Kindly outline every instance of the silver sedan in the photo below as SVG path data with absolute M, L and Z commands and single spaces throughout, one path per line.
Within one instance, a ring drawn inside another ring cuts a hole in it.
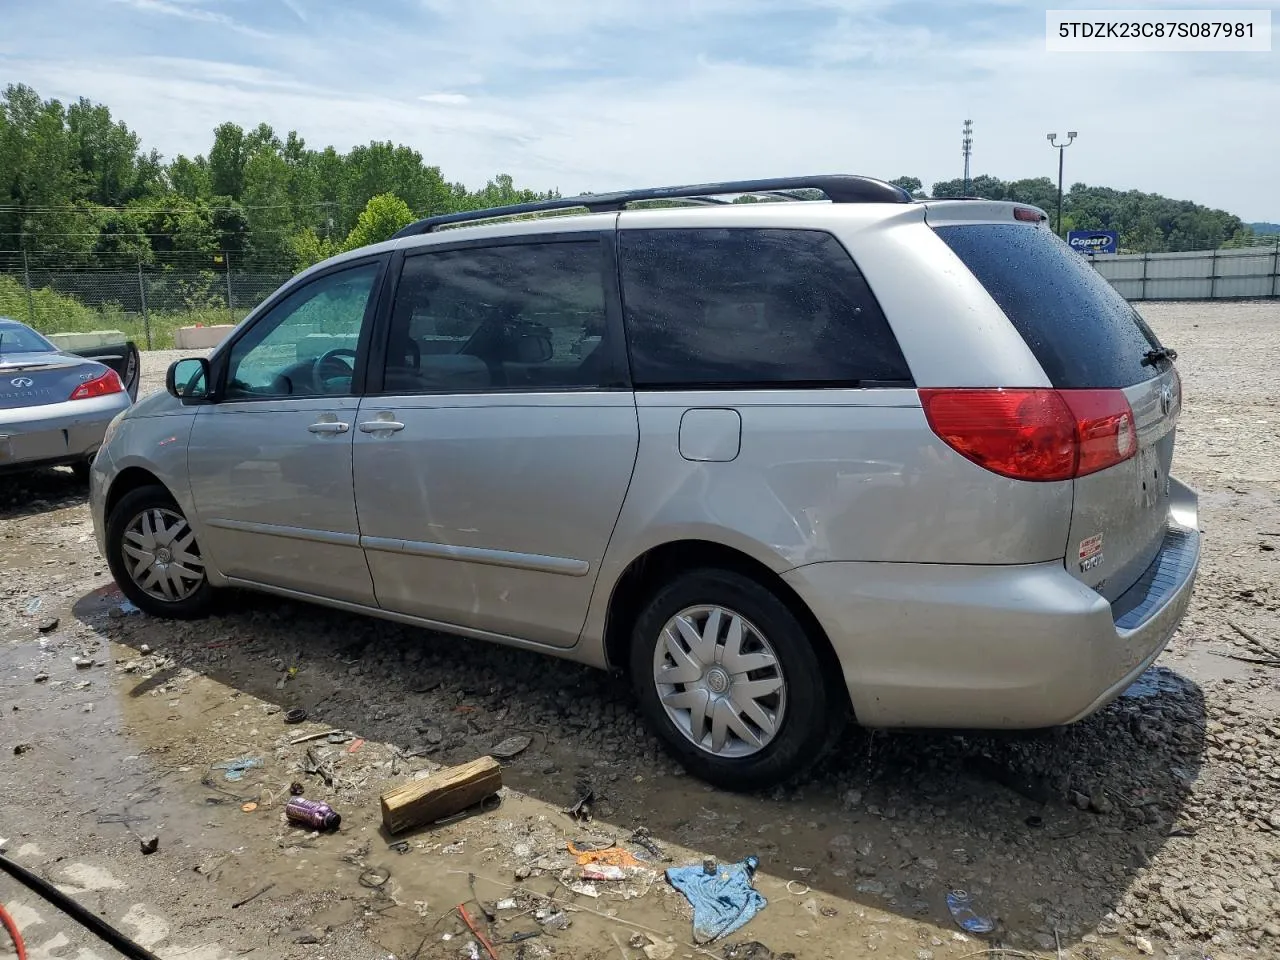
M 84 478 L 112 419 L 131 405 L 137 381 L 137 352 L 131 343 L 88 352 L 101 355 L 101 360 L 63 351 L 31 328 L 10 318 L 0 317 L 0 473 L 66 464 Z

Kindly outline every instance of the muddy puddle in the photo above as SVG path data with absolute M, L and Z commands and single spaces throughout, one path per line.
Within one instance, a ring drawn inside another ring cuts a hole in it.
M 728 945 L 753 940 L 800 958 L 875 954 L 914 959 L 973 956 L 995 942 L 1056 955 L 1057 945 L 1129 955 L 1133 948 L 1103 933 L 1112 901 L 1169 830 L 1060 803 L 1064 779 L 1103 762 L 1092 754 L 1100 732 L 1080 727 L 1060 738 L 968 738 L 962 735 L 858 735 L 810 783 L 760 796 L 727 795 L 679 774 L 622 708 L 623 750 L 602 749 L 578 726 L 557 726 L 517 694 L 449 676 L 447 646 L 397 683 L 382 675 L 367 644 L 355 653 L 349 630 L 380 628 L 305 607 L 285 619 L 238 611 L 199 626 L 159 623 L 129 610 L 106 583 L 67 606 L 41 609 L 0 644 L 0 690 L 6 705 L 3 787 L 9 800 L 1 834 L 27 850 L 30 865 L 95 899 L 106 916 L 133 912 L 165 919 L 161 956 L 197 948 L 283 957 L 468 957 L 473 939 L 456 909 L 461 902 L 503 958 L 724 956 Z M 504 763 L 502 794 L 464 819 L 393 838 L 383 831 L 377 796 L 391 786 L 481 754 L 510 732 L 524 733 L 528 748 Z M 755 885 L 769 903 L 745 928 L 713 945 L 693 944 L 690 906 L 662 877 L 670 865 L 739 862 L 750 855 L 761 860 Z M 1125 698 L 1128 718 L 1155 707 L 1195 719 L 1197 687 L 1164 670 Z M 570 844 L 579 850 L 615 844 L 641 861 L 629 880 L 583 883 Z M 337 833 L 311 833 L 288 824 L 281 813 L 295 783 L 342 814 Z M 1176 815 L 1177 787 L 1128 769 L 1109 771 L 1116 793 L 1144 791 Z M 996 930 L 984 938 L 961 931 L 948 912 L 947 894 L 961 889 Z M 68 859 L 113 880 L 90 891 L 65 874 Z M 379 641 L 398 658 L 424 635 L 396 628 Z M 589 793 L 592 818 L 578 821 L 565 810 Z M 57 615 L 58 627 L 38 635 L 34 622 Z M 644 828 L 662 857 L 631 839 Z M 140 842 L 158 836 L 159 851 L 144 856 Z M 1195 750 L 1189 750 L 1182 778 L 1194 777 Z M 301 724 L 285 720 L 297 708 L 310 714 Z M 588 696 L 609 697 L 608 684 Z

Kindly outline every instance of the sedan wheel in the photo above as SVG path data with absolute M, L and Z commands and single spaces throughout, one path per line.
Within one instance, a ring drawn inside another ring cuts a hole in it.
M 774 739 L 785 714 L 787 689 L 778 656 L 762 632 L 741 614 L 720 606 L 694 606 L 681 611 L 665 623 L 654 653 L 653 674 L 658 696 L 668 717 L 680 732 L 698 748 L 720 757 L 747 757 L 765 748 Z

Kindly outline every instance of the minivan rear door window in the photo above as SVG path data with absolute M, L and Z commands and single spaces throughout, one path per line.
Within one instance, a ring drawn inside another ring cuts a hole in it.
M 1084 259 L 1046 228 L 1022 224 L 972 223 L 935 226 L 935 231 L 981 283 L 1017 329 L 1055 387 L 1062 389 L 1087 388 L 1124 388 L 1153 378 L 1168 367 L 1144 358 L 1163 349 L 1156 336 L 1130 304 Z

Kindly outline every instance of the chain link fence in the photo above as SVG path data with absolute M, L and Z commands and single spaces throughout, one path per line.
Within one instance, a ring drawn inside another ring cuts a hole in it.
M 146 350 L 173 346 L 173 329 L 184 326 L 236 323 L 294 273 L 292 263 L 239 260 L 239 254 L 227 252 L 169 255 L 161 266 L 130 254 L 51 254 L 0 251 L 0 314 L 24 321 L 43 333 L 84 332 L 103 329 L 121 330 Z

